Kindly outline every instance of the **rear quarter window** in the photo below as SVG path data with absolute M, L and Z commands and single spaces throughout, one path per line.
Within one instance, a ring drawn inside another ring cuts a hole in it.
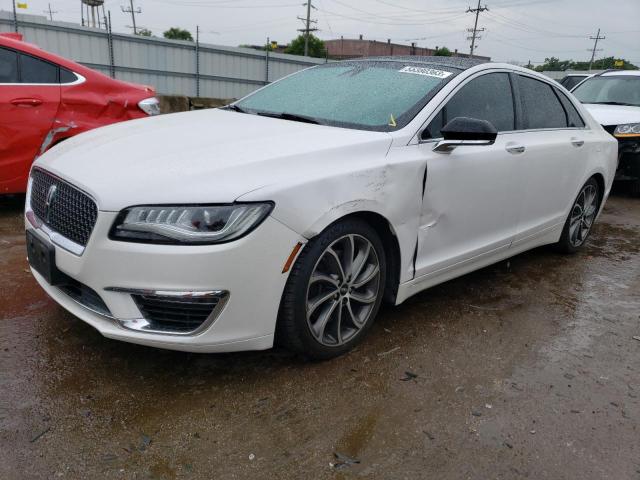
M 585 126 L 585 124 L 582 118 L 577 110 L 569 99 L 561 92 L 555 89 L 555 91 L 561 102 L 565 110 L 567 115 L 568 127 L 575 128 L 581 128 Z
M 74 73 L 69 70 L 66 69 L 61 67 L 60 70 L 60 83 L 63 84 L 67 84 L 75 82 L 78 78 Z

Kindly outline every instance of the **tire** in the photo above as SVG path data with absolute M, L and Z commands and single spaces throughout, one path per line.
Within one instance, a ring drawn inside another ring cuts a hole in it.
M 276 340 L 279 345 L 313 360 L 324 360 L 340 356 L 354 347 L 365 335 L 371 327 L 380 307 L 385 287 L 386 271 L 386 260 L 384 248 L 379 236 L 374 229 L 365 222 L 355 218 L 347 218 L 331 225 L 316 237 L 309 241 L 296 260 L 286 284 L 282 298 L 276 332 Z
M 602 194 L 597 181 L 592 176 L 581 189 L 572 206 L 564 226 L 560 240 L 556 245 L 559 250 L 564 253 L 575 253 L 583 246 L 590 233 L 595 219 L 599 210 Z M 585 212 L 585 203 L 587 207 Z

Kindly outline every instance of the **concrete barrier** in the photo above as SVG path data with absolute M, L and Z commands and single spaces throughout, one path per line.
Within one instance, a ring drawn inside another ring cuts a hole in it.
M 160 101 L 160 110 L 162 114 L 180 112 L 210 108 L 217 108 L 226 105 L 236 100 L 234 99 L 202 98 L 173 95 L 162 95 L 158 97 Z

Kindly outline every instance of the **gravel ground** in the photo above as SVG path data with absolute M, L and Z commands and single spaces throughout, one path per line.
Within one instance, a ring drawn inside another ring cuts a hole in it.
M 109 340 L 50 301 L 27 271 L 19 200 L 0 199 L 0 473 L 0 479 L 102 478 L 109 479 L 239 478 L 512 479 L 640 479 L 640 198 L 611 197 L 584 251 L 572 256 L 562 256 L 547 248 L 538 249 L 421 293 L 399 307 L 384 309 L 367 339 L 353 353 L 326 363 L 307 363 L 282 351 L 208 355 L 168 352 Z

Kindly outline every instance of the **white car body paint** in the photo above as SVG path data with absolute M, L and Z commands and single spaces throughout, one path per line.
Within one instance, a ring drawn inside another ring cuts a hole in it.
M 114 125 L 82 134 L 55 147 L 37 160 L 34 166 L 47 170 L 86 191 L 96 200 L 100 214 L 85 251 L 80 257 L 56 247 L 59 269 L 101 293 L 115 317 L 132 318 L 141 315 L 128 294 L 104 291 L 105 287 L 184 290 L 229 289 L 231 297 L 218 319 L 205 331 L 193 337 L 132 332 L 75 304 L 36 273 L 36 279 L 58 302 L 108 337 L 171 349 L 211 352 L 270 348 L 272 344 L 280 300 L 288 275 L 281 270 L 296 243 L 305 243 L 335 221 L 351 213 L 372 212 L 384 218 L 398 242 L 400 257 L 397 303 L 426 288 L 535 247 L 558 240 L 570 208 L 580 188 L 594 174 L 602 175 L 607 199 L 617 164 L 617 144 L 572 96 L 568 96 L 587 124 L 585 128 L 500 133 L 494 145 L 459 147 L 447 154 L 433 152 L 435 141 L 419 142 L 419 133 L 451 95 L 473 77 L 491 72 L 518 72 L 557 86 L 552 80 L 523 68 L 502 64 L 482 64 L 466 70 L 445 85 L 411 122 L 392 133 L 349 130 L 216 110 L 162 116 Z M 241 240 L 219 245 L 193 246 L 149 245 L 108 240 L 108 233 L 119 210 L 132 205 L 198 203 L 230 203 L 236 201 L 274 201 L 275 209 L 262 225 Z M 527 147 L 523 154 L 507 153 L 506 148 L 516 145 Z
M 640 107 L 616 105 L 590 104 L 584 104 L 585 107 L 597 122 L 605 126 L 635 123 L 640 123 Z
M 614 126 L 633 123 L 640 123 L 640 107 L 629 105 L 617 105 L 595 104 L 585 103 L 584 106 L 599 124 L 605 126 Z M 640 77 L 640 70 L 615 70 L 602 73 L 600 77 L 623 77 L 627 76 Z M 572 92 L 582 85 L 584 81 L 571 88 Z

